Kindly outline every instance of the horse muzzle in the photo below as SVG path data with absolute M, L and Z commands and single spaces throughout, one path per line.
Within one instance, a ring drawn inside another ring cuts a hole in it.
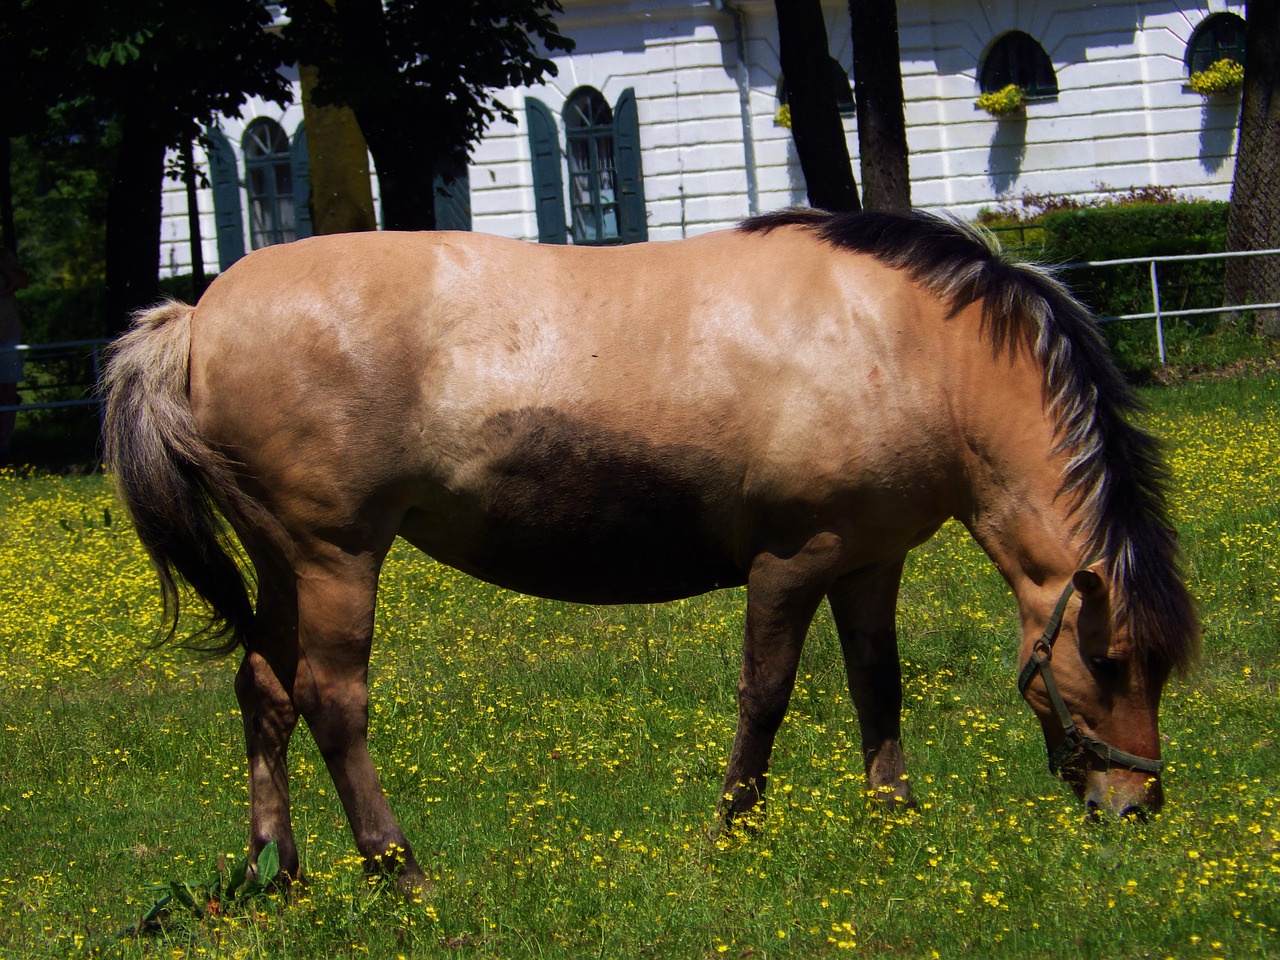
M 1091 816 L 1100 818 L 1110 816 L 1141 821 L 1156 813 L 1164 803 L 1163 790 L 1159 776 L 1135 771 L 1112 769 L 1088 771 L 1081 786 L 1077 791 Z

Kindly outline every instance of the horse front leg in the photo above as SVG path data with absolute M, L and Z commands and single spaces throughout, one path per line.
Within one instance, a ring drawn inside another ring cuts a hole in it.
M 426 880 L 406 837 L 393 814 L 368 751 L 368 699 L 367 676 L 372 637 L 378 561 L 367 557 L 326 564 L 325 569 L 300 572 L 297 589 L 299 653 L 293 698 L 312 733 L 345 810 L 357 846 L 370 872 L 395 875 L 404 888 L 415 891 Z
M 803 642 L 827 583 L 821 574 L 830 561 L 830 546 L 813 542 L 795 556 L 783 559 L 766 553 L 756 558 L 749 573 L 744 648 L 738 690 L 738 722 L 722 792 L 721 816 L 726 825 L 743 813 L 763 806 L 770 757 L 776 734 L 786 713 L 794 686 Z
M 869 572 L 847 577 L 834 584 L 828 596 L 842 646 L 849 690 L 860 723 L 863 755 L 868 788 L 888 803 L 913 804 L 901 743 L 902 680 L 895 625 L 897 597 L 905 557 Z

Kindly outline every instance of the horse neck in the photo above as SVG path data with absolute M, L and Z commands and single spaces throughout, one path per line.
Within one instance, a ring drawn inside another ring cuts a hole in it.
M 1038 633 L 1071 574 L 1086 561 L 1089 548 L 1077 517 L 1071 513 L 1072 499 L 1061 492 L 1066 455 L 1054 452 L 1058 437 L 1055 426 L 1041 402 L 1043 377 L 1037 366 L 1025 356 L 991 358 L 988 347 L 985 364 L 977 366 L 964 402 L 955 401 L 963 442 L 964 469 L 969 481 L 967 504 L 959 517 L 1011 586 L 1021 610 L 1024 634 Z

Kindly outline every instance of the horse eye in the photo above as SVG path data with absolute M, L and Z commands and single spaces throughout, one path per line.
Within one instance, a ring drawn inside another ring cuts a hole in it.
M 1118 658 L 1103 656 L 1089 657 L 1089 667 L 1096 675 L 1110 679 L 1118 676 L 1124 665 L 1124 661 Z

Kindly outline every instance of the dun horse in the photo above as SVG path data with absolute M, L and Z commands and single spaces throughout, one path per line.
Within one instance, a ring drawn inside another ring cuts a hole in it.
M 423 875 L 385 797 L 367 748 L 367 670 L 380 565 L 397 535 L 463 572 L 527 594 L 590 603 L 658 602 L 745 583 L 748 596 L 737 731 L 727 763 L 722 814 L 729 819 L 762 802 L 771 748 L 791 694 L 808 623 L 825 597 L 835 616 L 871 788 L 906 802 L 895 606 L 904 557 L 951 517 L 960 518 L 1009 583 L 1021 611 L 1021 689 L 1040 720 L 1054 767 L 1089 807 L 1124 814 L 1160 806 L 1158 703 L 1167 676 L 1194 656 L 1199 628 L 1178 568 L 1155 442 L 1126 419 L 1134 404 L 1085 310 L 1041 270 L 1006 261 L 976 232 L 930 215 L 830 215 L 798 209 L 691 240 L 607 249 L 542 246 L 462 233 L 364 234 L 313 239 L 257 251 L 216 280 L 195 308 L 173 302 L 141 315 L 114 351 L 106 377 L 108 459 L 141 538 L 159 570 L 170 638 L 176 629 L 179 575 L 207 602 L 222 649 L 244 648 L 236 685 L 249 757 L 252 856 L 274 839 L 287 872 L 299 870 L 290 812 L 286 750 L 299 716 L 310 725 L 367 864 L 414 883 Z M 256 572 L 256 605 L 224 539 L 219 512 L 231 524 Z

